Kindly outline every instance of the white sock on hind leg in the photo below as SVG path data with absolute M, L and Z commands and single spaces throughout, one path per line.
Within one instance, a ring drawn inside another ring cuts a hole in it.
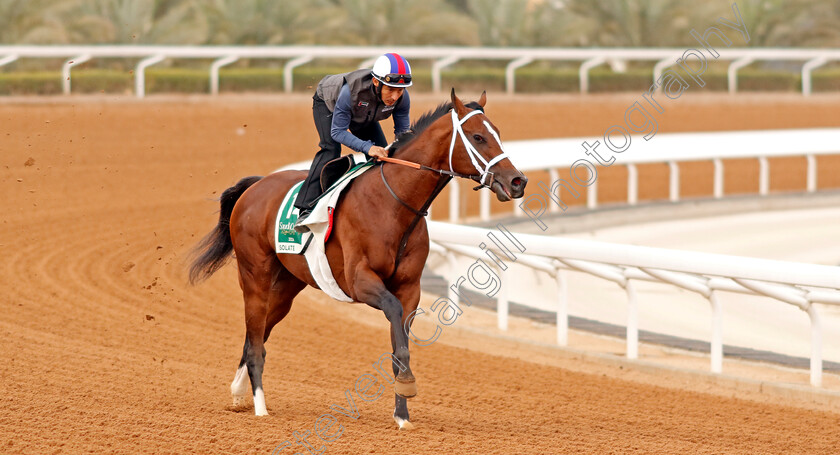
M 233 397 L 233 402 L 234 406 L 238 406 L 244 404 L 245 397 L 248 395 L 248 385 L 249 379 L 247 370 L 247 366 L 243 364 L 237 371 L 234 379 L 231 385 L 231 393 Z

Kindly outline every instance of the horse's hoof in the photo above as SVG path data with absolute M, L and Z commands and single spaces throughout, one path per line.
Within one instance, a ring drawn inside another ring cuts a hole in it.
M 417 394 L 417 387 L 415 381 L 403 383 L 398 380 L 395 382 L 394 389 L 395 393 L 401 397 L 408 399 L 415 397 Z
M 233 407 L 240 407 L 245 405 L 246 398 L 247 396 L 232 395 L 233 401 Z
M 401 418 L 395 415 L 393 417 L 395 422 L 399 425 L 399 430 L 406 430 L 406 431 L 414 429 L 414 425 L 409 421 Z
M 269 415 L 267 411 L 255 411 L 255 416 L 260 417 L 264 416 L 268 416 Z

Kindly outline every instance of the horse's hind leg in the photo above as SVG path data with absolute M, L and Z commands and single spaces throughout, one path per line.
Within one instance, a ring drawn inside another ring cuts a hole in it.
M 246 336 L 241 359 L 233 381 L 230 385 L 234 408 L 245 404 L 245 399 L 247 395 L 248 379 L 248 372 L 246 362 L 250 346 L 248 338 Z
M 249 292 L 245 291 L 246 276 L 253 276 L 253 274 L 241 275 L 245 298 L 246 324 L 247 328 L 242 357 L 234 379 L 231 386 L 234 407 L 244 404 L 247 393 L 247 382 L 250 377 L 254 399 L 255 415 L 267 415 L 261 378 L 265 355 L 265 349 L 263 344 L 268 338 L 273 327 L 287 315 L 296 296 L 307 285 L 290 274 L 274 257 L 269 259 L 270 265 L 271 279 L 267 291 L 267 298 L 262 299 L 262 293 L 258 292 L 249 299 Z M 260 337 L 259 350 L 253 348 L 253 337 Z M 240 274 L 243 269 L 240 265 Z
M 285 268 L 281 264 L 273 280 L 269 296 L 269 302 L 267 314 L 264 341 L 267 341 L 274 326 L 282 320 L 289 312 L 294 299 L 306 286 L 306 283 L 298 279 Z
M 245 259 L 246 255 L 237 253 L 240 285 L 243 292 L 246 327 L 246 338 L 243 350 L 243 355 L 231 388 L 234 404 L 241 404 L 246 387 L 244 383 L 244 377 L 246 373 L 250 379 L 253 395 L 255 414 L 259 416 L 267 415 L 262 384 L 262 375 L 265 355 L 264 340 L 267 314 L 273 279 L 281 265 L 276 257 L 270 253 L 257 258 L 251 258 Z

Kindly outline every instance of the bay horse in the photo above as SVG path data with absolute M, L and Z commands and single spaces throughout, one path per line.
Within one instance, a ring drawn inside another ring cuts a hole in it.
M 406 399 L 416 395 L 415 379 L 410 367 L 406 318 L 418 307 L 420 296 L 420 277 L 429 252 L 429 239 L 424 216 L 429 204 L 453 176 L 473 179 L 494 192 L 500 201 L 523 197 L 527 179 L 504 154 L 497 129 L 484 114 L 485 92 L 477 102 L 463 103 L 452 89 L 451 100 L 420 117 L 391 147 L 391 157 L 357 178 L 344 193 L 335 212 L 332 231 L 325 249 L 335 280 L 348 297 L 382 311 L 390 323 L 395 399 L 394 419 L 401 429 L 411 429 Z M 242 404 L 247 394 L 246 374 L 250 379 L 255 415 L 267 415 L 262 382 L 266 342 L 274 326 L 287 315 L 295 297 L 308 285 L 317 288 L 303 255 L 275 254 L 275 216 L 287 190 L 307 176 L 306 171 L 280 171 L 264 177 L 247 177 L 222 193 L 218 225 L 194 248 L 196 258 L 190 268 L 190 280 L 193 284 L 210 276 L 235 254 L 244 301 L 246 333 L 242 356 L 231 387 L 234 405 Z

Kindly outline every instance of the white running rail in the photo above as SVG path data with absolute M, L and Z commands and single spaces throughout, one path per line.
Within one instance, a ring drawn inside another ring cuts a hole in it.
M 514 233 L 515 237 L 526 247 L 526 254 L 518 254 L 515 263 L 549 274 L 557 280 L 559 292 L 556 309 L 557 343 L 566 346 L 568 338 L 568 312 L 566 270 L 582 272 L 616 283 L 626 291 L 628 300 L 626 343 L 626 357 L 633 359 L 638 358 L 638 304 L 633 284 L 637 279 L 668 284 L 697 293 L 709 300 L 712 310 L 711 325 L 711 372 L 722 372 L 722 309 L 717 299 L 718 291 L 735 292 L 769 297 L 794 306 L 807 313 L 810 319 L 811 336 L 810 383 L 816 387 L 822 386 L 822 325 L 814 303 L 840 305 L 840 267 L 713 254 Z M 445 257 L 449 265 L 443 267 L 449 286 L 449 300 L 457 301 L 458 270 L 455 266 L 457 255 L 473 259 L 482 258 L 489 263 L 485 250 L 475 243 L 489 235 L 490 230 L 438 222 L 428 222 L 432 253 Z M 498 296 L 497 316 L 499 328 L 506 329 L 508 316 L 507 285 L 514 280 L 504 280 Z M 499 257 L 504 258 L 504 252 L 492 246 Z
M 670 171 L 669 198 L 673 203 L 681 200 L 679 163 L 698 161 L 710 161 L 715 163 L 715 171 L 712 178 L 716 198 L 725 197 L 724 176 L 725 159 L 756 159 L 759 163 L 759 184 L 756 190 L 761 197 L 770 194 L 770 158 L 787 157 L 802 157 L 807 160 L 806 175 L 806 191 L 812 193 L 817 190 L 818 156 L 840 154 L 840 128 L 822 128 L 817 129 L 805 129 L 688 133 L 658 133 L 649 142 L 635 136 L 629 149 L 616 157 L 614 165 L 623 165 L 628 167 L 628 205 L 638 204 L 638 164 L 655 163 L 668 163 Z M 610 152 L 603 145 L 603 138 L 580 137 L 572 138 L 514 141 L 505 141 L 505 149 L 515 165 L 523 172 L 548 171 L 551 182 L 542 182 L 550 189 L 551 183 L 562 177 L 581 193 L 583 189 L 569 179 L 569 167 L 580 158 L 593 159 L 584 154 L 581 144 L 585 141 L 592 143 L 596 140 L 602 141 L 601 150 L 607 156 Z M 462 206 L 459 186 L 453 181 L 449 186 L 449 222 L 461 222 L 466 208 Z M 480 220 L 485 221 L 491 220 L 491 191 L 480 191 Z M 597 193 L 598 179 L 587 188 L 587 208 L 596 208 L 598 204 Z M 525 216 L 522 207 L 530 207 L 531 200 L 527 197 L 512 205 L 515 216 Z M 527 194 L 547 196 L 539 188 L 538 181 L 530 181 Z M 310 161 L 289 164 L 282 169 L 308 169 Z M 559 213 L 561 209 L 559 205 L 551 203 L 547 213 Z
M 215 59 L 209 70 L 209 92 L 215 94 L 218 89 L 218 68 L 237 59 L 286 59 L 284 89 L 289 92 L 292 87 L 291 68 L 316 58 L 368 60 L 385 52 L 398 52 L 410 59 L 433 60 L 432 85 L 435 92 L 441 92 L 441 71 L 454 62 L 465 60 L 499 60 L 509 62 L 506 71 L 506 90 L 512 94 L 515 90 L 515 69 L 539 60 L 581 62 L 579 74 L 581 92 L 587 92 L 589 69 L 609 62 L 645 61 L 656 62 L 652 82 L 658 80 L 666 68 L 675 64 L 687 49 L 680 48 L 502 48 L 397 46 L 389 47 L 363 46 L 157 46 L 131 45 L 78 45 L 58 46 L 0 45 L 0 67 L 21 58 L 66 58 L 63 72 L 69 75 L 72 60 L 80 56 L 88 56 L 92 59 L 115 58 L 138 58 L 148 62 L 150 58 L 175 59 Z M 728 68 L 729 91 L 733 93 L 737 90 L 737 71 L 745 62 L 764 61 L 802 62 L 803 95 L 811 95 L 811 75 L 813 70 L 832 61 L 840 60 L 840 49 L 745 48 L 717 49 L 720 55 L 717 59 L 731 62 Z M 142 84 L 144 65 L 135 71 L 136 85 Z M 137 97 L 144 97 L 144 89 L 136 90 Z M 64 93 L 70 93 L 70 84 L 64 84 Z
M 585 141 L 591 144 L 596 140 L 601 142 L 600 150 L 607 156 L 615 156 L 615 165 L 628 166 L 627 204 L 635 206 L 638 202 L 638 164 L 657 163 L 668 163 L 670 171 L 669 200 L 675 202 L 680 201 L 680 163 L 696 161 L 712 161 L 715 167 L 713 178 L 714 198 L 719 199 L 724 196 L 724 159 L 756 159 L 759 163 L 759 184 L 756 190 L 760 196 L 768 196 L 770 185 L 770 167 L 768 158 L 791 157 L 803 157 L 807 159 L 806 176 L 806 191 L 811 194 L 817 190 L 818 156 L 840 154 L 840 128 L 815 128 L 809 129 L 770 130 L 694 133 L 659 133 L 646 142 L 641 136 L 633 136 L 629 149 L 621 154 L 611 154 L 604 144 L 604 139 L 588 137 L 505 142 L 505 147 L 513 162 L 523 172 L 540 170 L 551 172 L 552 182 L 560 178 L 570 183 L 580 194 L 585 188 L 574 183 L 569 174 L 569 168 L 575 161 L 585 158 L 597 166 L 595 160 L 585 154 L 581 144 Z M 597 208 L 598 179 L 586 188 L 588 209 Z M 481 193 L 481 221 L 490 220 L 490 191 Z M 463 209 L 459 205 L 460 197 L 456 195 L 450 198 L 450 221 L 454 222 L 459 219 Z M 514 215 L 523 216 L 522 208 L 529 203 L 527 198 L 514 206 Z M 556 213 L 562 208 L 556 204 L 550 204 L 550 211 Z M 459 192 L 457 185 L 450 185 L 450 191 Z M 528 193 L 534 193 L 537 189 L 529 183 L 532 189 Z M 561 174 L 556 171 L 560 168 L 566 168 Z

